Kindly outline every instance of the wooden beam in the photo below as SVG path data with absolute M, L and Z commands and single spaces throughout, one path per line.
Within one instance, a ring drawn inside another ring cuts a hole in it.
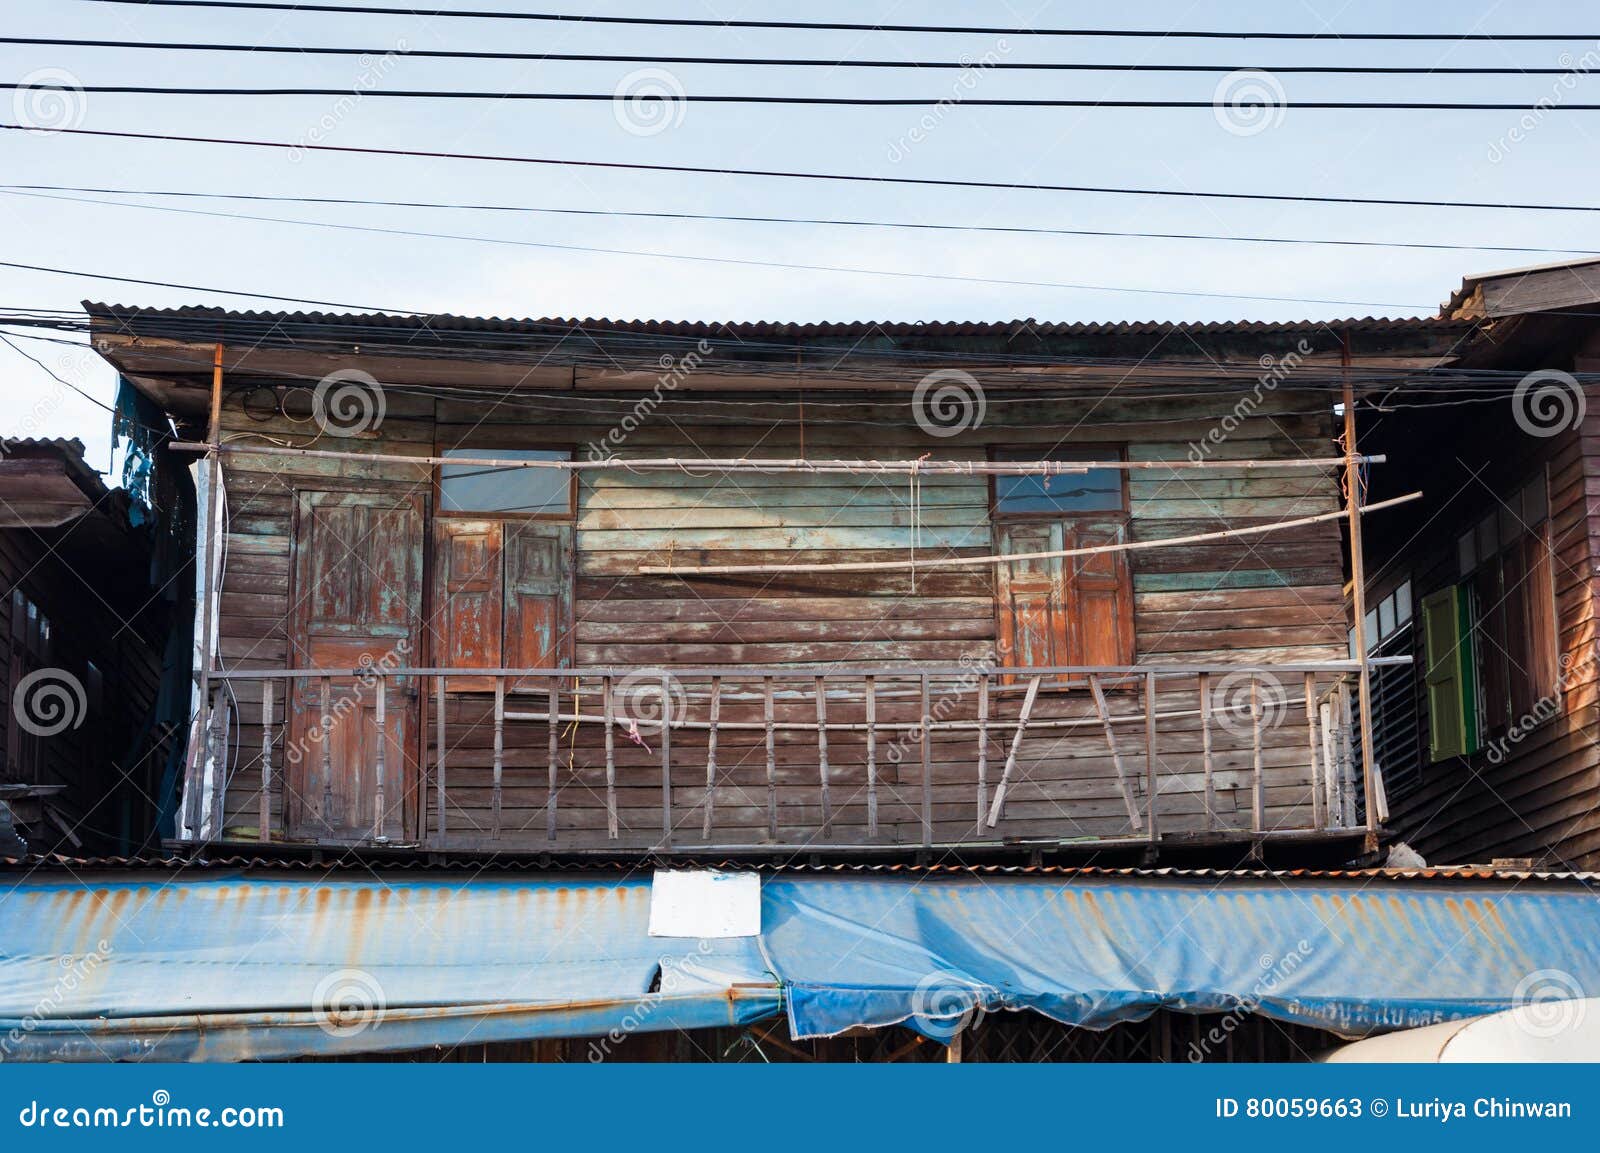
M 1135 833 L 1143 830 L 1143 824 L 1122 756 L 1118 747 L 1109 709 L 1098 674 L 1091 674 L 1088 680 L 1097 713 L 1102 725 L 1132 829 Z
M 1042 680 L 1039 675 L 1030 679 L 1020 710 L 1018 722 L 1000 780 L 997 785 L 993 802 L 987 818 L 988 827 L 994 828 L 1003 812 L 1006 794 Z

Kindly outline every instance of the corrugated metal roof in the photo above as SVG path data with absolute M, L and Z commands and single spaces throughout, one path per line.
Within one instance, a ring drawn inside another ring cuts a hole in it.
M 1482 865 L 1444 866 L 1423 868 L 1297 869 L 1146 868 L 1081 865 L 1035 865 L 964 863 L 918 864 L 907 862 L 853 863 L 774 862 L 725 859 L 693 862 L 696 867 L 797 875 L 993 877 L 1001 876 L 1121 879 L 1243 881 L 1276 880 L 1285 882 L 1343 880 L 1391 883 L 1413 882 L 1470 883 L 1536 882 L 1600 886 L 1600 872 L 1501 869 Z M 392 861 L 346 857 L 335 861 L 240 855 L 209 858 L 159 857 L 71 857 L 54 855 L 0 859 L 0 867 L 15 869 L 108 870 L 236 870 L 255 869 L 326 874 L 347 871 L 487 872 L 556 873 L 581 872 L 630 873 L 659 864 L 650 858 L 544 860 L 536 858 L 397 858 Z

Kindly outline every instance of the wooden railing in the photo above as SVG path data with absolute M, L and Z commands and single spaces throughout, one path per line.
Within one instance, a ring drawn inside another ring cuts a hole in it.
M 679 851 L 1108 842 L 1347 833 L 1355 829 L 1362 778 L 1352 702 L 1357 661 L 1290 664 L 1026 668 L 985 667 L 549 669 L 390 668 L 255 670 L 212 673 L 220 700 L 204 727 L 216 788 L 209 798 L 186 797 L 190 840 L 275 840 L 383 844 L 438 851 Z

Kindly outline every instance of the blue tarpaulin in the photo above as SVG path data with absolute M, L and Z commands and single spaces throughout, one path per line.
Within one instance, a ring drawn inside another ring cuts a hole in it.
M 745 1024 L 786 1011 L 796 1038 L 902 1023 L 942 1039 L 981 1010 L 1030 1009 L 1072 1025 L 1103 1027 L 1165 1008 L 1199 1013 L 1243 1009 L 1352 1036 L 1496 1011 L 1549 987 L 1600 993 L 1600 902 L 1578 881 L 1046 875 L 764 875 L 761 937 L 710 941 L 648 937 L 650 880 L 591 874 L 522 877 L 417 873 L 342 879 L 256 871 L 119 874 L 81 880 L 37 873 L 0 892 L 0 1057 L 15 1059 L 238 1059 L 395 1050 L 479 1042 Z

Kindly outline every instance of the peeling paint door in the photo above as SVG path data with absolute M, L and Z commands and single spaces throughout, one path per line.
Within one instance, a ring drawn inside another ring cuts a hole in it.
M 415 664 L 420 617 L 424 511 L 420 497 L 367 492 L 301 492 L 297 494 L 290 662 L 296 667 L 378 671 Z M 358 841 L 372 838 L 376 829 L 391 841 L 406 840 L 417 773 L 414 748 L 418 704 L 415 684 L 411 678 L 387 677 L 383 754 L 382 810 L 379 814 L 377 682 L 371 673 L 296 682 L 291 703 L 285 765 L 284 823 L 289 838 L 325 841 Z

